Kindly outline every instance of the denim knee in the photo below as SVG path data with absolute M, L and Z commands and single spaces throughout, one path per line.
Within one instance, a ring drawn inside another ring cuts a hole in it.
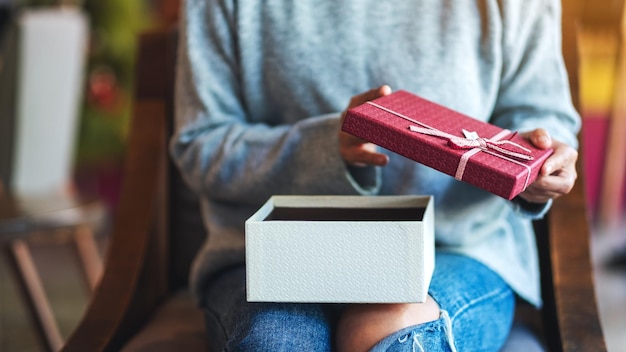
M 495 273 L 483 265 L 467 257 L 451 254 L 438 254 L 436 267 L 429 293 L 441 308 L 440 318 L 434 321 L 405 328 L 388 336 L 379 342 L 371 351 L 375 352 L 422 351 L 497 351 L 505 341 L 511 326 L 515 305 L 515 296 L 510 287 Z
M 514 309 L 514 298 L 512 293 L 504 291 L 492 297 L 494 310 L 480 306 L 482 302 L 458 315 L 451 318 L 446 310 L 441 310 L 440 318 L 434 321 L 405 328 L 388 336 L 375 345 L 369 352 L 446 352 L 469 351 L 496 351 L 503 345 L 511 325 L 508 319 L 501 319 L 495 310 L 500 309 L 508 311 Z
M 452 335 L 451 321 L 446 311 L 442 311 L 438 320 L 433 321 L 405 328 L 394 333 L 388 336 L 375 345 L 369 352 L 456 352 L 453 334 Z
M 283 351 L 331 351 L 331 326 L 326 315 L 318 305 L 295 304 L 266 304 L 261 303 L 253 305 L 259 306 L 251 310 L 247 318 L 239 320 L 240 324 L 233 329 L 233 336 L 229 336 L 226 351 L 276 352 Z

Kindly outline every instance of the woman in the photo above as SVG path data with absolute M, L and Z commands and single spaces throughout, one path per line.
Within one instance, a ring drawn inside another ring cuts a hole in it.
M 209 339 L 216 351 L 413 351 L 496 351 L 503 345 L 511 325 L 516 298 L 541 305 L 535 242 L 530 220 L 544 215 L 553 198 L 569 192 L 576 178 L 576 135 L 581 121 L 572 106 L 560 50 L 560 3 L 555 0 L 510 1 L 484 0 L 471 1 L 368 0 L 308 1 L 189 0 L 184 4 L 177 78 L 177 125 L 170 149 L 186 181 L 200 196 L 209 238 L 198 256 L 191 275 L 196 297 L 205 312 Z M 246 303 L 243 231 L 244 220 L 273 194 L 395 195 L 400 194 L 433 194 L 435 201 L 436 264 L 426 304 L 368 305 Z M 555 152 L 545 163 L 537 180 L 511 202 L 339 131 L 342 111 L 391 92 L 391 87 L 407 90 L 470 116 L 522 133 L 539 148 L 553 148 Z

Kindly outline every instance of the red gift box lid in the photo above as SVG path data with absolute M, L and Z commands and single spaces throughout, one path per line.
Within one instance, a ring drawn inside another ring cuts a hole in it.
M 348 110 L 342 128 L 347 132 L 404 156 L 508 199 L 512 199 L 536 179 L 540 168 L 545 159 L 554 152 L 550 149 L 538 149 L 518 134 L 468 116 L 405 91 L 401 90 Z M 465 135 L 464 130 L 478 135 Z

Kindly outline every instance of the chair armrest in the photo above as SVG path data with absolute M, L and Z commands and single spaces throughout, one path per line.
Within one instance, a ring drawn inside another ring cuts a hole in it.
M 141 35 L 136 74 L 135 102 L 124 168 L 124 179 L 120 201 L 115 218 L 103 275 L 77 328 L 73 332 L 62 350 L 69 351 L 91 351 L 118 350 L 136 332 L 158 304 L 166 298 L 169 288 L 167 273 L 167 228 L 168 224 L 167 205 L 168 162 L 167 141 L 167 117 L 172 113 L 167 98 L 169 93 L 166 75 L 168 62 L 165 53 L 169 38 L 163 30 Z
M 541 224 L 544 228 L 539 231 L 538 242 L 542 266 L 548 266 L 542 268 L 542 281 L 544 325 L 548 346 L 551 351 L 607 351 L 600 323 L 594 287 L 593 270 L 590 258 L 590 232 L 585 205 L 584 184 L 581 171 L 579 178 L 573 190 L 566 196 L 556 199 L 546 221 Z
M 129 150 L 125 164 L 125 175 L 121 197 L 107 254 L 105 270 L 81 321 L 69 338 L 63 349 L 67 351 L 84 351 L 117 350 L 127 337 L 137 330 L 142 322 L 162 297 L 154 297 L 160 291 L 156 286 L 163 286 L 163 283 L 154 283 L 156 277 L 147 275 L 145 271 L 149 253 L 155 242 L 151 238 L 155 228 L 155 206 L 158 202 L 158 191 L 159 175 L 164 169 L 165 138 L 163 134 L 164 128 L 156 123 L 165 119 L 154 119 L 155 115 L 164 114 L 163 104 L 144 102 L 135 107 L 135 114 L 132 131 L 137 131 L 148 122 L 149 128 L 143 128 L 140 133 L 132 133 L 129 143 Z
M 593 269 L 590 257 L 590 231 L 585 203 L 584 176 L 582 166 L 584 145 L 581 145 L 580 158 L 577 165 L 578 179 L 573 190 L 566 196 L 556 199 L 545 221 L 536 224 L 537 239 L 541 266 L 542 280 L 544 331 L 550 351 L 607 351 L 600 322 L 594 288 Z M 575 106 L 580 107 L 578 28 L 584 9 L 580 2 L 572 2 L 564 1 L 562 16 L 562 43 L 563 55 L 569 78 L 571 95 Z

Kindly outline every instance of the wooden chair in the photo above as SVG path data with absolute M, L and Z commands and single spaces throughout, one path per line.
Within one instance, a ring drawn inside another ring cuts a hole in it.
M 197 201 L 183 183 L 168 157 L 167 144 L 172 127 L 175 49 L 177 40 L 175 31 L 159 31 L 141 36 L 137 69 L 134 113 L 128 149 L 122 195 L 109 248 L 104 275 L 82 320 L 65 345 L 64 351 L 114 351 L 207 350 L 202 315 L 193 305 L 186 288 L 189 264 L 205 235 L 200 219 Z M 597 313 L 589 253 L 589 236 L 582 178 L 569 196 L 558 199 L 546 219 L 535 223 L 540 250 L 544 306 L 541 313 L 528 308 L 519 312 L 517 321 L 531 320 L 540 323 L 515 328 L 505 350 L 530 352 L 533 346 L 525 342 L 524 331 L 533 330 L 544 340 L 550 351 L 606 351 Z

